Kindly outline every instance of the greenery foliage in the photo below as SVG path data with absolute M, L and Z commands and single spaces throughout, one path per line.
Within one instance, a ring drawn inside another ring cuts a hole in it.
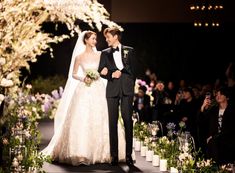
M 32 170 L 36 170 L 40 171 L 44 161 L 50 161 L 50 157 L 45 156 L 38 152 L 40 141 L 40 134 L 38 128 L 38 124 L 37 120 L 39 119 L 43 112 L 42 107 L 42 101 L 37 96 L 31 95 L 30 90 L 31 89 L 30 85 L 27 85 L 26 88 L 17 90 L 17 94 L 13 97 L 8 95 L 5 99 L 5 105 L 7 109 L 4 110 L 1 124 L 4 125 L 5 131 L 1 137 L 1 141 L 3 148 L 3 160 L 4 166 L 2 169 L 6 172 L 27 172 Z
M 32 92 L 35 93 L 42 93 L 49 94 L 56 88 L 62 87 L 64 88 L 67 78 L 65 76 L 61 75 L 56 75 L 52 76 L 44 77 L 40 76 L 32 80 L 31 83 L 33 87 L 32 88 Z

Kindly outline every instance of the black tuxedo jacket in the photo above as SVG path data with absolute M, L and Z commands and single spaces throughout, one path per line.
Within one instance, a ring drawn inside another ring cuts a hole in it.
M 106 96 L 109 97 L 115 97 L 120 96 L 120 94 L 129 96 L 133 96 L 134 94 L 134 88 L 136 76 L 135 74 L 136 70 L 134 66 L 135 66 L 135 60 L 136 62 L 134 50 L 132 47 L 124 46 L 122 44 L 121 48 L 121 52 L 122 60 L 124 67 L 121 71 L 122 73 L 121 77 L 119 79 L 113 78 L 112 77 L 112 73 L 118 69 L 116 65 L 113 57 L 113 53 L 111 48 L 104 49 L 101 53 L 101 57 L 98 70 L 100 72 L 104 67 L 108 68 L 108 74 L 106 75 L 102 75 L 100 76 L 108 80 L 106 91 Z

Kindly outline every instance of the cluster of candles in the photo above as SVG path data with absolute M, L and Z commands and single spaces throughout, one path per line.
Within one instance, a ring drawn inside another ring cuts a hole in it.
M 222 1 L 218 2 L 214 1 L 203 1 L 201 2 L 197 2 L 191 5 L 190 6 L 189 8 L 195 17 L 194 22 L 194 26 L 197 27 L 217 27 L 221 26 L 221 20 L 220 18 L 222 14 L 221 12 L 224 10 L 224 6 L 222 3 Z

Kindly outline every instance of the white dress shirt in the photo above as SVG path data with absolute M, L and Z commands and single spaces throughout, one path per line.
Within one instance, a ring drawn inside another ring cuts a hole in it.
M 115 64 L 119 70 L 122 70 L 124 67 L 122 60 L 121 53 L 121 44 L 118 45 L 119 51 L 115 51 L 113 54 L 113 59 L 114 57 Z

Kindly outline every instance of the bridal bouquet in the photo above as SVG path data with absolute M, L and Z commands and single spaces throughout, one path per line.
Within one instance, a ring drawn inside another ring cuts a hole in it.
M 86 77 L 90 80 L 86 80 L 86 82 L 85 80 L 86 86 L 90 86 L 92 82 L 98 79 L 100 75 L 99 74 L 97 70 L 88 69 L 90 70 L 86 70 L 85 75 L 86 73 Z

